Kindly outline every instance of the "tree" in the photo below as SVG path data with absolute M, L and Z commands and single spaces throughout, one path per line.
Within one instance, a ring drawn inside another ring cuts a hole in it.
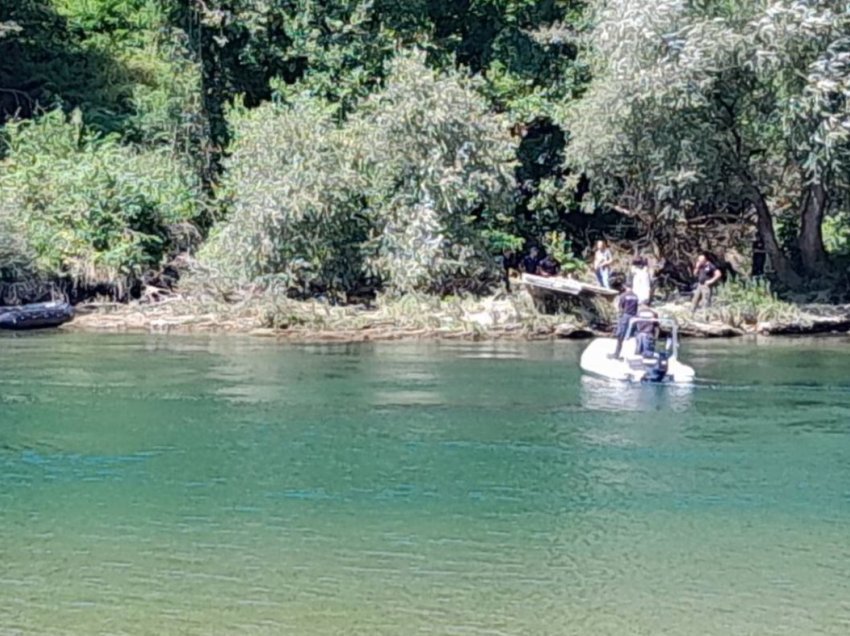
M 159 0 L 18 0 L 0 3 L 0 32 L 0 123 L 14 118 L 28 118 L 60 106 L 68 112 L 79 109 L 87 126 L 102 133 L 119 133 L 128 140 L 158 144 L 175 142 L 189 149 L 197 144 L 199 121 L 197 69 L 192 65 L 179 35 L 169 28 Z
M 586 97 L 571 111 L 567 124 L 573 135 L 568 150 L 570 166 L 590 176 L 593 196 L 584 203 L 614 205 L 640 218 L 667 223 L 708 210 L 738 215 L 752 210 L 758 232 L 778 279 L 790 287 L 799 286 L 804 278 L 825 275 L 828 262 L 820 232 L 824 217 L 845 207 L 850 179 L 850 17 L 843 2 L 828 0 L 774 0 L 769 2 L 683 3 L 664 0 L 650 4 L 636 0 L 609 0 L 596 4 L 597 22 L 591 37 L 596 77 Z M 790 222 L 799 226 L 796 244 L 790 252 L 777 239 L 776 224 Z
M 423 55 L 402 55 L 391 65 L 386 88 L 367 99 L 344 124 L 337 124 L 334 108 L 309 95 L 288 105 L 269 104 L 250 111 L 238 108 L 233 115 L 234 142 L 223 186 L 231 202 L 231 216 L 213 232 L 200 260 L 219 276 L 240 285 L 271 277 L 281 278 L 291 289 L 305 288 L 345 294 L 363 285 L 378 286 L 398 292 L 421 290 L 442 292 L 481 284 L 494 272 L 482 231 L 509 212 L 513 147 L 505 120 L 488 112 L 486 101 L 458 74 L 439 74 L 425 67 Z

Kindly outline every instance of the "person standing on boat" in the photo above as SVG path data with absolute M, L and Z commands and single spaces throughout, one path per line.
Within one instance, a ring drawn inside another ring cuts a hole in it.
M 629 336 L 630 321 L 638 315 L 639 302 L 637 296 L 632 289 L 630 285 L 627 283 L 623 285 L 622 292 L 618 298 L 618 302 L 619 316 L 617 326 L 616 335 L 617 341 L 615 350 L 611 358 L 620 358 L 622 348 L 624 340 Z
M 713 292 L 713 288 L 722 276 L 721 270 L 714 265 L 709 259 L 707 253 L 701 253 L 698 257 L 693 272 L 694 275 L 697 279 L 697 286 L 693 296 L 692 313 L 692 317 L 695 316 L 700 304 L 705 300 L 705 307 L 710 309 Z
M 607 289 L 611 289 L 610 278 L 611 266 L 613 262 L 613 258 L 612 253 L 605 240 L 599 240 L 596 245 L 594 256 L 593 268 L 598 282 L 601 286 Z
M 633 261 L 632 268 L 632 287 L 641 304 L 650 304 L 652 295 L 652 288 L 651 273 L 647 259 L 644 257 L 638 257 Z

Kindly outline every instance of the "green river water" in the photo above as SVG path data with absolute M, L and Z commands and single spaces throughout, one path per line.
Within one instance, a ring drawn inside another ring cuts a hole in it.
M 0 634 L 583 635 L 850 635 L 850 354 L 849 339 L 687 342 L 683 355 L 701 379 L 693 388 L 615 386 L 581 377 L 577 362 L 583 344 L 391 344 L 348 346 L 284 346 L 260 339 L 75 335 L 59 333 L 0 337 Z

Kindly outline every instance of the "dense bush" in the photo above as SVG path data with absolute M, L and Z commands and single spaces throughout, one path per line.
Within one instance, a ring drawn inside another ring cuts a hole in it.
M 15 223 L 32 251 L 36 268 L 50 277 L 69 277 L 73 283 L 88 286 L 108 283 L 120 292 L 147 270 L 159 265 L 168 250 L 169 226 L 193 219 L 198 210 L 199 191 L 192 173 L 166 149 L 138 151 L 123 145 L 114 137 L 99 138 L 86 133 L 76 112 L 69 120 L 57 110 L 34 121 L 13 123 L 6 127 L 7 154 L 0 165 L 0 199 L 9 223 Z
M 373 195 L 369 203 L 380 239 L 370 262 L 376 271 L 394 290 L 405 291 L 416 289 L 443 289 L 470 284 L 486 276 L 492 265 L 481 231 L 503 222 L 512 211 L 513 161 L 515 150 L 503 118 L 492 114 L 472 84 L 456 74 L 440 75 L 426 68 L 421 57 L 405 55 L 394 62 L 386 89 L 370 98 L 348 126 L 358 132 Z
M 68 110 L 79 108 L 87 125 L 101 132 L 117 132 L 134 141 L 171 140 L 198 136 L 201 124 L 200 67 L 190 56 L 185 36 L 168 24 L 168 15 L 161 0 L 17 0 L 0 4 L 0 34 L 7 32 L 7 37 L 0 39 L 0 119 L 33 116 L 41 110 L 61 105 Z M 3 19 L 9 19 L 16 29 L 1 28 Z
M 26 228 L 19 218 L 14 214 L 9 206 L 0 201 L 0 305 L 15 304 L 22 302 L 41 300 L 47 291 L 44 280 L 36 268 L 34 252 L 26 239 Z
M 202 252 L 202 261 L 225 278 L 243 284 L 268 275 L 280 275 L 292 286 L 320 288 L 340 292 L 380 284 L 393 291 L 438 290 L 474 285 L 492 273 L 481 231 L 509 212 L 513 146 L 503 119 L 488 113 L 486 104 L 470 84 L 456 75 L 439 75 L 427 68 L 421 55 L 401 56 L 392 66 L 385 90 L 374 95 L 342 126 L 336 125 L 330 111 L 315 100 L 298 100 L 291 106 L 267 105 L 252 111 L 234 110 L 232 121 L 235 140 L 224 183 L 233 211 Z
M 230 114 L 235 138 L 223 188 L 230 202 L 230 217 L 214 230 L 200 255 L 201 261 L 212 268 L 219 278 L 237 284 L 244 284 L 273 273 L 293 284 L 351 287 L 360 274 L 358 249 L 365 236 L 360 227 L 366 224 L 357 214 L 363 207 L 360 192 L 366 191 L 366 180 L 356 169 L 356 158 L 351 139 L 339 131 L 319 102 L 304 100 L 287 109 L 269 103 L 252 111 L 238 107 Z
M 710 311 L 711 316 L 727 324 L 738 326 L 749 325 L 765 321 L 791 321 L 799 317 L 799 310 L 794 306 L 779 299 L 768 281 L 761 279 L 746 279 L 740 278 L 726 282 L 718 287 L 715 305 Z

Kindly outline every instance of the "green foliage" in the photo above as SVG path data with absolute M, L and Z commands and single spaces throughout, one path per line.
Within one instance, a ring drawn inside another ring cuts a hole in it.
M 62 104 L 68 111 L 79 108 L 87 125 L 101 132 L 119 132 L 134 140 L 153 141 L 197 138 L 200 117 L 199 71 L 184 49 L 177 34 L 170 30 L 160 0 L 18 0 L 0 7 L 0 20 L 13 19 L 20 33 L 0 40 L 0 122 L 11 117 L 27 117 Z
M 311 0 L 292 0 L 271 4 L 262 0 L 210 0 L 176 10 L 176 15 L 193 37 L 206 65 L 216 73 L 208 74 L 209 88 L 226 96 L 244 92 L 249 105 L 268 98 L 270 85 L 278 96 L 286 100 L 304 92 L 337 104 L 341 113 L 349 113 L 359 101 L 382 86 L 386 73 L 386 65 L 400 47 L 420 47 L 428 50 L 430 66 L 450 71 L 459 65 L 486 76 L 481 88 L 500 109 L 515 112 L 520 121 L 529 121 L 556 107 L 586 79 L 586 71 L 574 62 L 578 48 L 570 24 L 579 21 L 579 3 L 526 0 L 473 0 L 459 3 L 454 0 L 334 0 L 318 3 Z
M 850 255 L 850 213 L 845 212 L 841 212 L 826 219 L 823 228 L 824 241 L 827 251 L 832 254 L 846 256 Z
M 728 281 L 719 286 L 716 291 L 715 304 L 711 311 L 712 316 L 727 324 L 735 326 L 751 325 L 767 321 L 789 321 L 798 316 L 799 310 L 794 306 L 779 299 L 772 289 L 768 281 L 759 278 L 753 279 L 737 278 Z
M 359 272 L 359 243 L 365 239 L 365 225 L 360 214 L 359 192 L 365 190 L 366 182 L 354 167 L 351 142 L 338 132 L 328 109 L 315 100 L 301 100 L 289 108 L 268 104 L 253 110 L 237 107 L 231 113 L 234 139 L 223 189 L 230 202 L 231 213 L 228 220 L 216 228 L 200 255 L 201 260 L 214 268 L 220 276 L 242 284 L 270 275 L 278 275 L 288 284 L 352 287 Z
M 0 305 L 15 304 L 31 300 L 39 300 L 45 291 L 43 280 L 35 265 L 35 255 L 32 247 L 28 244 L 25 224 L 14 213 L 7 203 L 0 199 Z
M 572 241 L 568 238 L 564 232 L 551 231 L 545 234 L 543 242 L 543 246 L 547 254 L 551 255 L 560 263 L 562 272 L 567 273 L 580 273 L 587 270 L 587 264 L 582 260 L 576 257 L 573 250 Z
M 20 0 L 0 3 L 0 122 L 43 118 L 33 126 L 9 124 L 3 195 L 40 272 L 67 273 L 82 281 L 134 277 L 168 251 L 170 218 L 192 219 L 207 229 L 217 215 L 232 214 L 205 251 L 210 260 L 242 281 L 278 276 L 303 289 L 349 290 L 383 285 L 393 292 L 474 286 L 492 275 L 492 248 L 520 247 L 524 238 L 558 225 L 557 211 L 533 211 L 518 223 L 512 189 L 520 177 L 525 198 L 557 170 L 564 135 L 542 136 L 544 143 L 525 145 L 523 168 L 513 175 L 515 151 L 505 123 L 552 118 L 579 89 L 584 78 L 572 25 L 580 23 L 580 3 L 527 0 L 329 0 L 213 0 L 182 2 L 155 0 Z M 54 108 L 78 112 L 72 126 L 57 119 Z
M 372 1 L 354 0 L 335 0 L 318 4 L 310 0 L 295 0 L 286 12 L 281 12 L 281 28 L 290 44 L 285 54 L 289 67 L 298 69 L 296 73 L 288 72 L 275 84 L 277 97 L 287 99 L 306 93 L 337 105 L 339 113 L 343 115 L 351 112 L 360 101 L 380 87 L 385 77 L 385 65 L 396 53 L 396 34 L 384 25 L 380 9 Z
M 850 20 L 845 3 L 834 0 L 774 0 L 762 3 L 683 3 L 674 1 L 608 0 L 595 3 L 597 22 L 592 39 L 596 77 L 587 94 L 570 112 L 566 123 L 573 133 L 568 154 L 570 167 L 591 177 L 592 191 L 583 201 L 590 211 L 598 204 L 616 205 L 649 227 L 662 227 L 706 211 L 736 216 L 752 210 L 758 213 L 760 234 L 776 271 L 790 285 L 797 279 L 773 233 L 771 216 L 789 210 L 802 216 L 799 241 L 803 269 L 809 274 L 823 270 L 822 246 L 815 231 L 825 215 L 835 212 L 850 184 L 850 55 L 846 45 L 850 32 Z
M 370 261 L 382 279 L 398 291 L 433 288 L 444 290 L 466 281 L 473 284 L 493 267 L 481 231 L 496 224 L 511 208 L 511 192 L 514 149 L 505 119 L 489 113 L 487 103 L 476 93 L 474 85 L 455 74 L 438 75 L 424 67 L 422 56 L 399 56 L 392 66 L 386 89 L 372 97 L 352 119 L 351 127 L 367 132 L 362 141 L 377 197 L 369 205 L 378 212 L 377 221 L 381 236 L 377 256 Z
M 502 230 L 496 229 L 486 229 L 482 234 L 489 246 L 489 249 L 492 254 L 499 254 L 506 250 L 517 252 L 522 250 L 526 242 L 523 238 Z
M 393 291 L 441 290 L 477 284 L 493 272 L 482 230 L 508 210 L 512 147 L 504 121 L 488 113 L 486 105 L 468 82 L 455 75 L 438 75 L 424 66 L 422 56 L 402 56 L 393 64 L 386 89 L 368 99 L 341 127 L 334 122 L 333 109 L 306 97 L 289 106 L 267 105 L 249 112 L 237 108 L 233 116 L 235 140 L 225 183 L 232 208 L 231 217 L 216 232 L 202 253 L 202 261 L 221 274 L 243 284 L 268 275 L 282 276 L 290 285 L 325 289 L 336 292 L 352 291 L 359 285 L 381 283 Z
M 169 249 L 169 226 L 194 219 L 198 211 L 199 192 L 194 178 L 189 170 L 164 149 L 137 151 L 123 145 L 114 137 L 99 138 L 86 133 L 76 112 L 69 122 L 61 112 L 55 111 L 32 122 L 16 122 L 6 126 L 8 147 L 5 160 L 0 165 L 0 201 L 32 250 L 37 268 L 50 276 L 69 276 L 74 282 L 84 285 L 112 283 L 121 288 L 159 264 Z

